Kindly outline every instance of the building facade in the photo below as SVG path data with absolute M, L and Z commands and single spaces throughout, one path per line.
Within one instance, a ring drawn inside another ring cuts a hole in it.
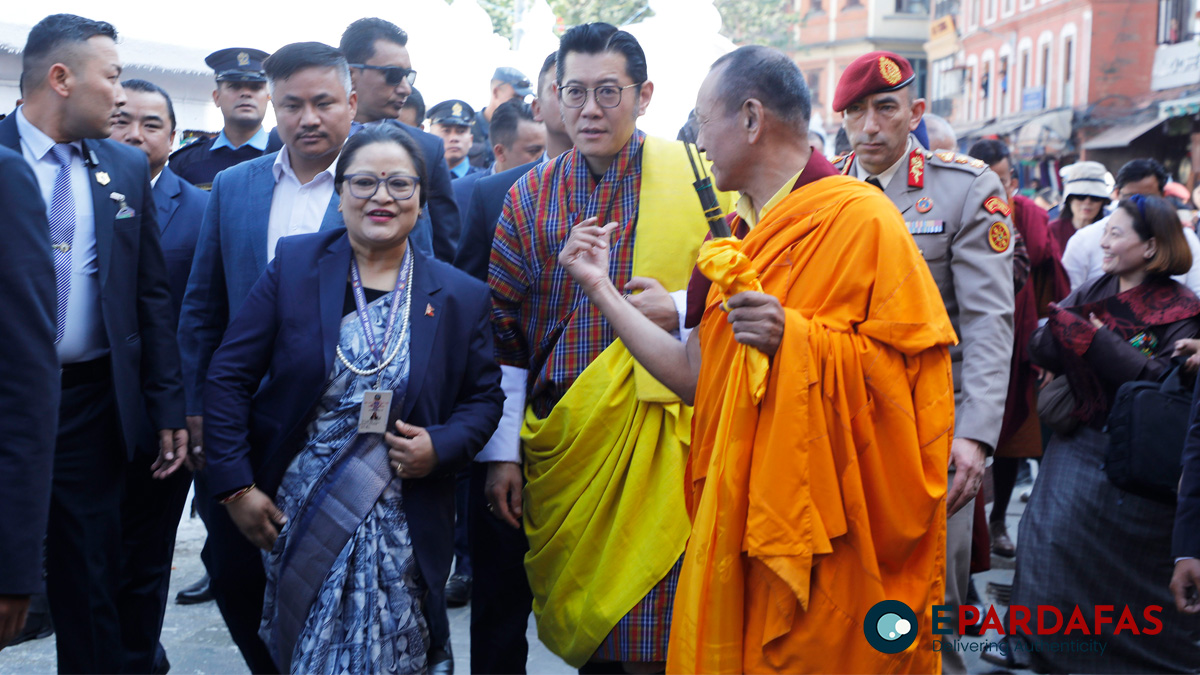
M 832 111 L 832 103 L 837 82 L 848 65 L 862 54 L 877 50 L 892 51 L 910 60 L 915 70 L 917 91 L 925 92 L 928 69 L 924 47 L 929 31 L 931 9 L 927 0 L 794 0 L 794 11 L 799 18 L 794 28 L 794 59 L 805 74 L 813 97 L 813 107 L 827 123 L 827 131 L 835 130 L 841 118 Z

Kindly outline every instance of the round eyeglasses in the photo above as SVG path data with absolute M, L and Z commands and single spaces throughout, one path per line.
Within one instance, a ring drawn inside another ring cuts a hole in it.
M 611 85 L 602 85 L 591 89 L 573 85 L 564 86 L 559 88 L 559 97 L 562 105 L 574 109 L 581 108 L 586 104 L 589 93 L 592 92 L 598 105 L 602 108 L 614 108 L 620 105 L 624 89 L 641 86 L 642 82 L 623 86 Z
M 409 199 L 414 195 L 420 181 L 418 177 L 398 174 L 382 178 L 369 174 L 347 174 L 342 178 L 352 197 L 365 200 L 372 198 L 377 192 L 380 184 L 385 182 L 388 194 L 394 199 L 400 201 Z

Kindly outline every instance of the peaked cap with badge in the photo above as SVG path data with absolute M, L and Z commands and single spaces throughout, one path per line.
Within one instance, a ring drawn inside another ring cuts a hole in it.
M 451 99 L 437 104 L 429 109 L 428 115 L 431 123 L 467 127 L 471 125 L 475 118 L 475 110 L 463 100 Z
M 263 64 L 270 54 L 261 50 L 250 48 L 231 47 L 215 51 L 205 58 L 205 63 L 216 72 L 216 81 L 245 82 L 267 82 Z
M 903 216 L 909 231 L 931 271 L 961 343 L 951 349 L 956 405 L 955 436 L 976 440 L 993 450 L 998 440 L 1008 388 L 994 383 L 1008 382 L 1013 340 L 1012 314 L 1014 305 L 1013 258 L 1013 230 L 1006 195 L 998 177 L 982 161 L 954 152 L 930 152 L 910 133 L 901 166 L 883 190 Z M 861 56 L 848 67 L 837 85 L 834 108 L 841 111 L 867 95 L 901 89 L 914 81 L 911 63 L 895 53 L 880 51 Z M 859 176 L 854 152 L 832 159 L 835 168 L 844 175 Z

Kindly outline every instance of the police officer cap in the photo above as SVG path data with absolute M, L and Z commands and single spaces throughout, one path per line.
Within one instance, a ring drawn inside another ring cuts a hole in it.
M 507 83 L 513 86 L 515 93 L 519 96 L 529 96 L 533 94 L 530 81 L 525 75 L 515 68 L 509 67 L 499 67 L 495 71 L 492 77 L 492 81 L 499 81 Z
M 430 109 L 428 114 L 432 123 L 459 126 L 469 126 L 474 122 L 475 112 L 469 104 L 461 100 L 451 99 L 437 104 Z
M 854 103 L 869 95 L 899 90 L 911 84 L 916 76 L 909 61 L 894 53 L 885 51 L 876 51 L 861 56 L 849 65 L 840 79 L 836 88 L 833 108 L 835 112 L 841 112 Z
M 245 82 L 266 82 L 267 79 L 263 67 L 263 61 L 270 55 L 262 50 L 247 48 L 227 48 L 213 52 L 205 58 L 205 63 L 216 72 L 216 81 Z

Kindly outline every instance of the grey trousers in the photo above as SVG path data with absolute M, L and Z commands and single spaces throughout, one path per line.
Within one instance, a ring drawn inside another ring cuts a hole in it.
M 946 604 L 952 606 L 965 605 L 970 581 L 970 562 L 973 524 L 974 520 L 974 498 L 947 520 L 946 588 Z M 952 674 L 956 675 L 966 673 L 965 663 L 959 652 L 945 649 L 942 653 L 942 672 L 948 675 Z M 948 476 L 948 488 L 954 485 L 955 471 L 950 470 Z

